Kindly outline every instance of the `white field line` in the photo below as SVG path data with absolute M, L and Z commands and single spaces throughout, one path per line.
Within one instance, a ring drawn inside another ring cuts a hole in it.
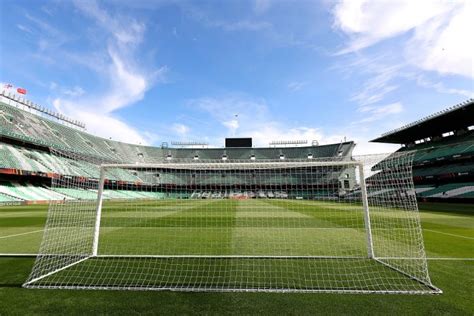
M 461 238 L 470 239 L 470 240 L 474 240 L 474 237 L 471 237 L 460 235 L 448 233 L 443 232 L 435 230 L 429 229 L 423 229 L 423 231 L 426 231 L 433 232 L 445 235 Z
M 0 257 L 34 257 L 39 256 L 39 254 L 29 253 L 0 253 Z
M 426 260 L 435 261 L 474 261 L 474 258 L 451 257 L 427 257 Z M 422 258 L 418 258 L 400 257 L 377 257 L 377 259 L 382 260 L 425 260 Z
M 444 258 L 442 257 L 435 257 L 433 258 L 427 258 L 427 260 L 434 261 L 467 261 L 474 261 L 474 258 L 452 258 L 448 257 Z
M 44 229 L 42 229 L 40 230 L 32 231 L 23 233 L 15 234 L 4 236 L 0 236 L 0 239 L 3 239 L 13 237 L 24 235 L 40 232 L 44 231 Z
M 225 258 L 243 258 L 241 257 L 250 258 L 260 258 L 264 257 L 273 258 L 293 258 L 297 259 L 301 258 L 312 259 L 326 259 L 331 257 L 318 256 L 312 257 L 300 257 L 296 256 L 294 257 L 290 256 L 286 257 L 282 256 L 234 256 L 230 255 L 222 256 L 215 255 L 211 256 L 200 255 L 194 256 L 188 256 L 184 255 L 174 256 L 167 255 L 163 256 L 143 255 L 99 255 L 98 258 L 128 257 L 133 258 L 177 258 L 181 257 L 190 258 L 205 258 L 207 257 L 216 258 L 220 257 Z M 447 257 L 427 257 L 426 260 L 433 261 L 474 261 L 474 258 Z M 0 253 L 0 257 L 35 257 L 41 254 L 27 253 Z M 422 260 L 424 259 L 401 257 L 396 258 L 377 258 L 383 260 L 391 259 L 402 260 Z M 359 257 L 332 257 L 339 259 L 363 259 L 365 258 Z
M 429 229 L 423 229 L 424 231 L 428 231 L 446 235 L 473 240 L 474 240 L 474 238 L 460 235 L 447 233 Z M 0 239 L 3 239 L 13 237 L 30 234 L 40 232 L 44 230 L 45 229 L 41 229 L 41 230 L 32 231 L 23 233 L 15 234 L 4 236 L 0 236 Z M 336 227 L 330 227 L 324 228 L 326 227 L 321 227 L 319 228 L 315 227 L 310 229 L 348 229 L 350 228 Z M 181 210 L 179 211 L 174 211 L 176 212 L 180 212 Z

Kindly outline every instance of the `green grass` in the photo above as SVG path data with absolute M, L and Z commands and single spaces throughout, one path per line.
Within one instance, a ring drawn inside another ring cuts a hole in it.
M 472 300 L 474 272 L 474 261 L 461 259 L 474 257 L 474 217 L 472 205 L 420 204 L 421 216 L 427 256 L 434 259 L 429 261 L 430 275 L 434 284 L 445 292 L 441 295 L 382 295 L 324 294 L 226 293 L 194 293 L 172 292 L 116 291 L 27 290 L 20 287 L 30 273 L 33 262 L 33 258 L 11 257 L 0 257 L 0 314 L 81 314 L 88 313 L 111 314 L 276 314 L 425 314 L 472 315 L 474 311 Z M 293 227 L 303 226 L 305 232 L 295 239 L 300 246 L 291 250 L 302 253 L 326 253 L 331 250 L 329 244 L 345 245 L 344 240 L 337 233 L 332 237 L 324 236 L 328 243 L 317 247 L 311 246 L 319 237 L 315 234 L 320 227 L 339 229 L 349 226 L 352 233 L 350 240 L 358 240 L 363 234 L 361 217 L 351 212 L 336 211 L 339 205 L 321 208 L 316 216 L 309 203 L 295 203 L 291 204 L 274 201 L 257 208 L 258 216 L 247 210 L 245 204 L 235 201 L 227 202 L 203 201 L 183 207 L 179 214 L 173 212 L 173 203 L 159 205 L 160 216 L 156 216 L 156 203 L 144 203 L 140 209 L 150 208 L 149 213 L 143 213 L 140 220 L 136 220 L 132 203 L 124 210 L 123 204 L 109 203 L 105 205 L 101 235 L 101 251 L 105 253 L 117 246 L 116 239 L 131 240 L 137 237 L 141 238 L 140 242 L 159 239 L 163 241 L 151 247 L 151 252 L 176 251 L 180 250 L 184 253 L 206 251 L 232 254 L 239 253 L 262 254 L 277 249 L 262 246 L 271 241 L 278 241 L 278 236 Z M 47 206 L 16 206 L 12 207 L 0 207 L 0 253 L 37 253 L 42 234 L 41 230 L 45 222 Z M 222 282 L 238 282 L 234 275 L 218 270 L 222 263 L 212 269 L 213 263 L 200 261 L 193 269 L 208 268 L 198 275 L 215 278 L 215 284 Z M 291 262 L 291 267 L 275 264 L 270 270 L 282 277 L 278 270 L 299 269 L 305 270 L 308 266 L 298 267 L 298 262 Z M 257 270 L 246 278 L 258 286 L 264 285 L 269 276 L 261 277 Z M 140 244 L 130 242 L 119 245 L 121 252 L 135 252 Z M 357 243 L 349 246 L 349 253 L 363 250 Z M 84 278 L 84 269 L 71 269 L 68 274 L 80 273 L 79 278 Z M 102 265 L 101 260 L 92 261 L 86 260 L 84 264 Z M 198 227 L 204 227 L 207 233 L 199 235 Z M 435 258 L 460 258 L 460 260 L 439 260 Z M 8 239 L 1 236 L 17 235 Z M 184 233 L 180 241 L 175 238 Z M 372 272 L 382 267 L 374 266 Z M 211 249 L 202 245 L 214 245 Z M 118 261 L 116 267 L 124 266 Z M 279 233 L 271 236 L 270 231 Z M 251 230 L 250 225 L 257 226 Z M 346 263 L 352 266 L 356 263 Z

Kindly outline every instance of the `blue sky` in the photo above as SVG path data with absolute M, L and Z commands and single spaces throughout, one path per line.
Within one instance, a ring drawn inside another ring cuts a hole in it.
M 26 88 L 30 100 L 85 122 L 89 132 L 105 137 L 136 143 L 159 145 L 162 141 L 183 140 L 202 140 L 221 147 L 225 136 L 252 136 L 256 145 L 264 146 L 273 140 L 316 139 L 322 144 L 341 141 L 345 137 L 358 143 L 357 154 L 390 150 L 390 146 L 368 144 L 368 139 L 474 96 L 473 43 L 471 38 L 473 6 L 469 1 L 380 1 L 376 0 L 331 2 L 258 0 L 252 1 L 153 1 L 149 0 L 79 1 L 4 0 L 0 2 L 0 81 Z

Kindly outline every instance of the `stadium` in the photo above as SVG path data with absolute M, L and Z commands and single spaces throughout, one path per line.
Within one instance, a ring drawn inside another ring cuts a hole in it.
M 428 117 L 424 118 L 393 131 L 388 132 L 373 141 L 375 142 L 399 144 L 403 146 L 398 152 L 410 150 L 416 151 L 413 166 L 413 176 L 418 199 L 424 201 L 445 201 L 468 202 L 472 203 L 474 195 L 473 176 L 473 153 L 474 149 L 473 134 L 474 101 L 471 99 L 448 108 L 440 113 L 436 113 Z
M 252 139 L 227 139 L 225 148 L 205 148 L 202 144 L 189 148 L 170 147 L 165 143 L 158 147 L 141 146 L 104 139 L 85 132 L 82 124 L 53 113 L 43 113 L 41 107 L 13 94 L 2 92 L 1 113 L 2 123 L 0 199 L 6 216 L 7 234 L 0 243 L 2 256 L 20 261 L 36 257 L 33 270 L 23 285 L 28 288 L 131 289 L 145 290 L 376 293 L 442 293 L 430 280 L 417 213 L 416 201 L 455 201 L 461 207 L 472 201 L 473 143 L 472 124 L 474 102 L 470 100 L 381 136 L 373 141 L 404 144 L 400 150 L 388 156 L 356 157 L 352 153 L 356 144 L 351 141 L 319 146 L 315 141 L 311 146 L 252 147 Z M 28 231 L 28 226 L 43 223 L 34 213 L 49 206 L 45 230 Z M 369 209 L 371 222 L 369 231 L 364 213 L 365 206 Z M 258 277 L 265 272 L 269 277 Z
M 473 315 L 474 271 L 474 47 L 469 40 L 474 4 L 467 0 L 436 2 L 359 0 L 318 1 L 241 0 L 237 1 L 69 0 L 0 1 L 0 315 L 469 315 Z

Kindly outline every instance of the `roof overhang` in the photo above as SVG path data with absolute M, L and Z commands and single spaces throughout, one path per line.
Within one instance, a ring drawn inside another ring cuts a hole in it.
M 405 144 L 413 142 L 417 140 L 442 134 L 448 132 L 465 128 L 474 125 L 474 99 L 470 99 L 464 102 L 440 112 L 436 113 L 395 130 L 388 132 L 370 142 Z

